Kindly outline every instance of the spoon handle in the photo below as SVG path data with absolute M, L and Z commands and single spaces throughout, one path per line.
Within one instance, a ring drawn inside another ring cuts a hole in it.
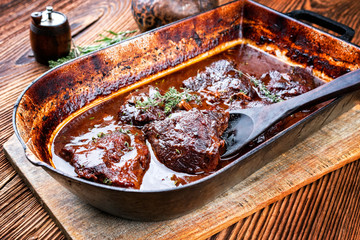
M 310 106 L 332 99 L 340 96 L 346 93 L 358 90 L 360 90 L 360 70 L 356 70 L 339 77 L 308 92 L 293 98 L 287 100 L 283 102 L 282 101 L 285 112 L 284 115 L 290 114 L 304 107 Z
M 328 83 L 322 85 L 308 92 L 281 102 L 257 108 L 250 108 L 231 112 L 235 120 L 228 122 L 233 124 L 228 128 L 231 129 L 230 133 L 235 132 L 234 136 L 231 138 L 230 145 L 229 142 L 227 152 L 221 156 L 225 158 L 232 155 L 239 149 L 254 139 L 275 123 L 284 118 L 301 109 L 302 108 L 310 106 L 338 97 L 346 93 L 358 90 L 360 90 L 360 69 L 343 75 Z M 246 128 L 243 126 L 249 126 Z

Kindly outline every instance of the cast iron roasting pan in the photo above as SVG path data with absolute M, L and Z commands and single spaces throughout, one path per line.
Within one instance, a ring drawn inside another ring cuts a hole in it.
M 295 145 L 311 133 L 354 105 L 354 99 L 360 96 L 358 91 L 336 99 L 242 156 L 237 156 L 231 164 L 209 176 L 184 186 L 163 190 L 146 191 L 120 188 L 96 183 L 71 176 L 52 167 L 49 163 L 50 156 L 48 146 L 51 134 L 59 124 L 71 114 L 91 104 L 103 101 L 132 84 L 137 84 L 142 81 L 150 81 L 180 69 L 188 64 L 190 59 L 201 59 L 241 43 L 247 43 L 286 61 L 305 67 L 312 67 L 315 75 L 328 81 L 348 72 L 358 69 L 360 65 L 360 48 L 349 43 L 355 32 L 348 27 L 313 13 L 304 11 L 296 11 L 287 15 L 280 13 L 249 0 L 242 0 L 233 2 L 204 13 L 174 23 L 137 36 L 122 43 L 88 55 L 58 67 L 47 72 L 33 82 L 20 96 L 15 106 L 13 117 L 13 125 L 17 136 L 24 148 L 28 160 L 36 166 L 40 166 L 61 184 L 86 202 L 110 214 L 134 220 L 154 221 L 174 218 L 202 206 L 242 180 L 283 152 Z M 293 17 L 309 21 L 334 31 L 342 36 L 335 37 L 294 19 Z

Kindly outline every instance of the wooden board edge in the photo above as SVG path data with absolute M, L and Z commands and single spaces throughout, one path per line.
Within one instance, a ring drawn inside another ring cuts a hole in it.
M 13 143 L 14 144 L 19 145 L 19 148 L 23 149 L 23 148 L 20 143 L 15 134 L 14 134 L 5 142 L 3 146 L 3 150 L 5 154 L 6 157 L 12 166 L 19 175 L 26 185 L 31 191 L 40 204 L 50 216 L 54 221 L 64 235 L 65 235 L 66 239 L 72 239 L 72 238 L 67 232 L 64 227 L 61 223 L 48 205 L 44 202 L 28 180 L 25 176 L 25 175 L 19 166 L 13 161 L 12 160 L 12 156 L 11 158 L 9 148 L 11 148 Z M 27 164 L 31 164 L 29 161 Z M 23 154 L 25 153 L 20 153 Z M 33 166 L 36 167 L 38 166 Z

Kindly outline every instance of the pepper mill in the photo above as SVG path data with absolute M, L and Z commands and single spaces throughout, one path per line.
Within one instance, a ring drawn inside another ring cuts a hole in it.
M 53 11 L 53 7 L 47 6 L 46 11 L 40 12 L 34 12 L 31 14 L 30 35 L 31 46 L 34 53 L 35 58 L 37 62 L 47 65 L 49 60 L 55 60 L 59 58 L 67 56 L 69 54 L 71 46 L 71 33 L 69 23 L 66 16 L 59 12 Z

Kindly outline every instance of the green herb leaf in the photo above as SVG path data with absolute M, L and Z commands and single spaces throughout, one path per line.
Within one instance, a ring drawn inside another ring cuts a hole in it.
M 279 102 L 284 100 L 280 98 L 274 94 L 273 94 L 268 90 L 263 82 L 259 80 L 254 77 L 250 77 L 250 79 L 254 84 L 254 85 L 259 87 L 260 91 L 269 99 L 273 102 Z
M 105 133 L 101 132 L 96 135 L 98 136 L 96 137 L 101 138 L 105 136 Z
M 273 102 L 279 102 L 284 100 L 280 98 L 274 94 L 271 93 L 270 90 L 268 90 L 263 82 L 250 75 L 247 73 L 243 73 L 242 71 L 235 69 L 234 69 L 239 75 L 240 77 L 243 75 L 247 78 L 253 83 L 255 87 L 258 87 L 260 91 L 265 97 L 269 99 Z
M 83 47 L 78 46 L 71 50 L 68 56 L 63 57 L 58 59 L 54 61 L 50 60 L 49 63 L 49 67 L 52 68 L 71 60 L 75 58 L 89 53 L 95 51 L 99 50 L 111 45 L 122 41 L 125 40 L 130 37 L 130 35 L 136 32 L 136 30 L 120 32 L 118 33 L 108 30 L 107 32 L 114 36 L 113 38 L 105 36 L 101 34 L 99 36 L 103 38 L 95 41 L 96 42 L 100 42 L 101 44 L 91 46 L 87 46 Z
M 164 108 L 165 114 L 167 114 L 171 112 L 182 100 L 184 100 L 188 102 L 192 100 L 194 100 L 198 101 L 199 96 L 190 94 L 188 89 L 183 89 L 182 88 L 183 92 L 179 92 L 176 88 L 172 87 L 170 87 L 167 92 L 163 95 L 160 94 L 160 92 L 156 92 L 152 98 L 147 98 L 142 101 L 138 101 L 136 102 L 136 106 L 137 108 L 146 110 L 152 107 L 160 106 Z
M 111 179 L 105 178 L 103 181 L 104 184 L 111 185 L 112 183 Z

